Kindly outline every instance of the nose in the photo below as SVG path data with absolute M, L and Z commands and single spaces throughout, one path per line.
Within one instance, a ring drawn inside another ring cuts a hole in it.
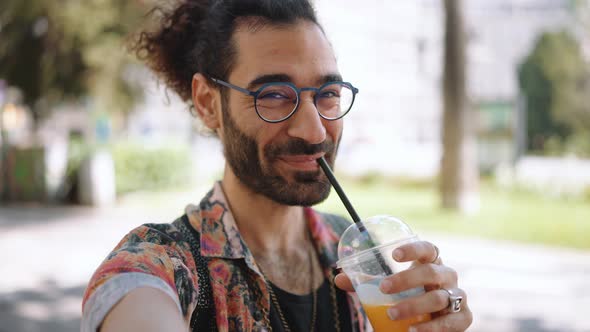
M 298 109 L 289 121 L 288 136 L 300 138 L 311 144 L 318 144 L 324 142 L 327 134 L 326 129 L 314 103 L 312 98 L 302 98 Z

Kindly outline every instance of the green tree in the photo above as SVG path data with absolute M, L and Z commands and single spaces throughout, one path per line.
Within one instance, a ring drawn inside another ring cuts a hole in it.
M 32 106 L 36 120 L 41 117 L 51 106 L 68 101 L 90 96 L 103 111 L 122 111 L 127 110 L 139 92 L 125 76 L 126 69 L 133 59 L 124 49 L 124 40 L 133 27 L 137 27 L 146 9 L 141 1 L 97 0 L 65 0 L 61 1 L 41 0 L 1 0 L 0 5 L 0 77 L 22 90 L 27 103 Z
M 546 32 L 539 37 L 531 54 L 527 56 L 519 68 L 518 72 L 520 88 L 526 100 L 527 109 L 527 134 L 529 150 L 539 152 L 547 149 L 547 142 L 551 140 L 557 140 L 561 142 L 573 142 L 579 139 L 580 135 L 587 135 L 590 131 L 590 91 L 589 70 L 577 40 L 566 31 Z

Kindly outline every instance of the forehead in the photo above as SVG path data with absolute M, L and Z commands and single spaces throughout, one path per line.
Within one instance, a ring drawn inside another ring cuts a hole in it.
M 339 73 L 333 50 L 322 30 L 315 23 L 307 21 L 297 21 L 296 23 L 287 25 L 266 25 L 255 29 L 251 28 L 245 23 L 239 23 L 233 37 L 237 52 L 232 73 L 229 77 L 235 82 L 247 83 L 247 81 L 261 75 L 270 74 L 285 74 L 292 78 L 295 84 L 311 84 L 316 80 L 326 75 Z

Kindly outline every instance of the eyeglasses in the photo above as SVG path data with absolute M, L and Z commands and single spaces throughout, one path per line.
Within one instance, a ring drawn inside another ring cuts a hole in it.
M 338 81 L 328 82 L 317 88 L 311 87 L 297 88 L 293 83 L 287 82 L 276 82 L 263 84 L 260 88 L 255 91 L 251 91 L 221 80 L 214 78 L 210 78 L 213 82 L 238 91 L 250 96 L 254 97 L 254 101 L 255 109 L 259 117 L 263 120 L 270 123 L 277 123 L 289 119 L 297 110 L 300 104 L 301 98 L 301 93 L 305 91 L 314 91 L 314 104 L 319 114 L 323 119 L 330 120 L 338 120 L 347 114 L 352 107 L 355 97 L 359 90 L 350 83 Z

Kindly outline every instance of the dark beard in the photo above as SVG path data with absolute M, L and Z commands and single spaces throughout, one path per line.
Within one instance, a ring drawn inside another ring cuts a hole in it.
M 290 183 L 287 179 L 276 172 L 271 166 L 277 159 L 281 155 L 326 153 L 325 157 L 328 163 L 333 166 L 337 147 L 331 138 L 319 144 L 308 144 L 303 139 L 293 138 L 283 144 L 273 143 L 266 146 L 263 151 L 263 157 L 267 163 L 266 168 L 261 161 L 256 141 L 241 131 L 231 117 L 225 103 L 223 103 L 224 139 L 224 155 L 230 167 L 238 179 L 251 190 L 281 204 L 295 206 L 312 206 L 325 200 L 329 195 L 331 186 L 327 178 L 319 168 L 315 171 L 302 171 L 293 173 L 294 182 Z

